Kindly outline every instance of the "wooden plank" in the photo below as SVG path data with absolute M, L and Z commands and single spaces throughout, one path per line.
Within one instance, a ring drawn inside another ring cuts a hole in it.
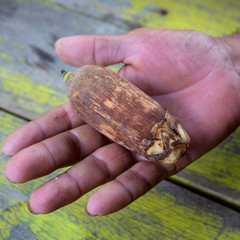
M 187 190 L 164 181 L 144 196 L 120 212 L 104 217 L 98 217 L 92 218 L 85 215 L 83 209 L 87 201 L 89 194 L 73 204 L 48 215 L 33 215 L 28 212 L 26 206 L 26 202 L 32 190 L 39 185 L 54 175 L 35 180 L 29 183 L 21 184 L 12 184 L 8 182 L 4 175 L 4 169 L 0 167 L 0 239 L 16 239 L 20 240 L 27 239 L 39 239 L 44 240 L 59 239 L 63 240 L 88 239 L 134 239 L 147 240 L 162 239 L 166 240 L 171 239 L 235 239 L 239 239 L 240 233 L 240 213 L 236 212 L 197 195 Z M 21 125 L 26 122 L 12 115 L 0 111 L 0 145 L 6 136 Z M 0 161 L 2 166 L 6 164 L 7 158 L 0 152 Z
M 207 195 L 208 194 L 210 198 L 221 198 L 220 201 L 222 201 L 229 205 L 235 205 L 240 211 L 240 170 L 240 163 L 239 159 L 240 155 L 240 127 L 236 131 L 216 148 L 207 154 L 203 156 L 184 170 L 172 178 L 176 181 L 180 181 L 180 183 L 184 181 L 183 185 L 190 185 L 195 188 L 203 188 Z
M 54 48 L 54 43 L 56 39 L 65 36 L 79 34 L 103 34 L 107 32 L 109 34 L 117 34 L 124 31 L 115 26 L 105 22 L 101 22 L 95 19 L 74 13 L 65 11 L 65 10 L 44 4 L 40 1 L 19 1 L 15 0 L 11 1 L 3 0 L 0 5 L 0 17 L 1 15 L 0 27 L 1 31 L 0 36 L 0 85 L 1 107 L 5 108 L 12 111 L 29 118 L 33 118 L 53 106 L 58 105 L 67 101 L 64 88 L 64 81 L 61 76 L 60 72 L 62 68 L 69 70 L 73 68 L 61 62 L 56 55 Z
M 181 0 L 177 1 L 173 0 L 163 0 L 159 1 L 153 0 L 144 1 L 138 0 L 117 0 L 113 1 L 109 0 L 100 1 L 96 0 L 83 0 L 79 1 L 73 0 L 68 1 L 60 0 L 45 0 L 46 3 L 76 11 L 82 12 L 107 21 L 111 22 L 129 29 L 141 26 L 146 27 L 168 28 L 175 29 L 195 29 L 204 32 L 213 36 L 221 36 L 226 34 L 230 34 L 238 29 L 240 20 L 239 14 L 240 4 L 239 0 L 224 0 L 220 1 L 214 0 L 207 1 L 197 0 L 193 1 L 185 0 Z
M 88 1 L 69 1 L 69 7 L 57 3 L 65 4 L 59 0 L 52 1 L 2 0 L 0 6 L 0 50 L 0 106 L 25 117 L 31 119 L 53 106 L 66 102 L 66 97 L 64 89 L 64 83 L 59 72 L 62 68 L 71 69 L 58 60 L 53 48 L 53 44 L 56 39 L 66 35 L 95 33 L 112 34 L 124 32 L 119 26 L 107 23 L 107 19 L 95 14 L 99 9 L 99 1 L 90 0 L 92 4 Z M 181 182 L 185 181 L 186 185 L 192 185 L 201 190 L 213 195 L 221 194 L 236 206 L 240 207 L 239 203 L 240 191 L 239 151 L 238 149 L 240 133 L 238 130 L 220 146 L 180 173 L 174 180 Z M 221 35 L 223 30 L 227 33 L 226 23 L 235 27 L 237 12 L 239 15 L 238 1 L 232 0 L 229 4 L 225 1 L 216 5 L 218 10 L 220 6 L 223 12 L 230 6 L 231 12 L 221 17 L 220 25 L 214 25 L 218 20 L 218 13 L 213 11 L 215 1 L 207 1 L 201 4 L 197 1 L 193 3 L 180 2 L 182 6 L 169 1 L 172 11 L 181 11 L 182 19 L 185 15 L 189 17 L 188 25 L 198 21 L 202 29 L 208 27 L 206 20 L 200 21 L 199 14 L 206 16 L 216 28 L 217 35 Z M 116 11 L 126 12 L 132 8 L 132 16 L 129 12 L 127 16 L 133 17 L 140 13 L 142 19 L 152 12 L 151 7 L 147 7 L 145 3 L 140 1 L 138 6 L 132 1 L 121 1 L 120 9 L 116 7 L 117 4 L 110 5 L 109 0 L 101 1 L 101 6 L 107 5 L 115 15 L 124 20 L 128 19 Z M 178 20 L 171 19 L 171 23 L 173 28 L 178 28 Z M 154 9 L 160 6 L 158 2 L 148 2 Z M 165 21 L 161 21 L 162 16 L 157 17 L 160 28 Z M 183 14 L 188 7 L 194 14 Z M 86 13 L 87 4 L 94 9 Z M 214 35 L 213 27 L 209 27 L 209 32 Z M 168 1 L 161 1 L 162 7 Z M 85 4 L 85 8 L 81 8 L 81 4 Z M 204 10 L 199 11 L 200 5 Z M 131 28 L 127 24 L 124 28 Z M 20 30 L 16 36 L 16 29 Z M 170 17 L 170 12 L 165 17 Z M 211 18 L 210 12 L 214 13 Z M 210 14 L 202 14 L 205 12 Z

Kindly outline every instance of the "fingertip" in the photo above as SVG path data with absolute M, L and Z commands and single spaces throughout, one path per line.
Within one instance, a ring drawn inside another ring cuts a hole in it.
M 38 215 L 40 213 L 35 213 L 32 208 L 30 204 L 30 201 L 27 201 L 27 208 L 30 213 L 34 215 Z
M 56 51 L 57 50 L 61 47 L 61 40 L 62 38 L 58 39 L 55 41 L 54 47 Z
M 79 53 L 78 49 L 81 45 L 82 44 L 78 45 L 78 41 L 79 36 L 74 36 L 70 37 L 65 37 L 58 39 L 55 43 L 55 50 L 59 58 L 64 62 L 71 65 L 76 66 L 81 65 L 79 62 L 78 57 Z M 74 52 L 73 50 L 74 48 Z
M 66 37 L 58 39 L 55 43 L 55 50 L 60 59 L 64 61 L 64 44 Z
M 91 197 L 90 197 L 87 204 L 84 209 L 85 213 L 89 216 L 92 217 L 99 216 L 103 216 L 107 214 L 105 214 L 100 212 L 99 209 L 98 205 L 100 204 L 94 204 L 94 201 L 91 200 Z
M 5 175 L 8 181 L 10 181 L 12 183 L 20 183 L 19 178 L 16 173 L 15 169 L 12 167 L 10 162 L 9 161 L 5 167 Z
M 30 197 L 27 205 L 29 212 L 36 215 L 39 214 L 48 214 L 58 209 L 59 208 L 58 206 L 57 208 L 55 203 L 58 202 L 57 196 L 58 194 L 58 189 L 53 186 L 52 184 L 47 184 L 50 182 L 46 182 L 48 183 L 45 183 L 33 191 Z
M 1 148 L 2 152 L 3 153 L 7 156 L 10 157 L 14 155 L 14 153 L 15 155 L 17 151 L 16 150 L 9 141 L 5 140 L 7 141 L 3 141 L 5 142 L 3 143 Z
M 67 37 L 65 37 L 58 39 L 55 43 L 55 49 L 57 53 L 61 52 L 61 50 L 62 50 L 64 46 L 64 42 L 65 42 Z
M 88 209 L 87 204 L 84 209 L 85 212 L 88 216 L 92 217 L 99 216 L 95 214 L 95 215 L 91 213 Z
M 8 180 L 13 183 L 23 183 L 28 181 L 32 179 L 31 173 L 33 172 L 33 168 L 30 168 L 27 163 L 29 157 L 24 150 L 19 152 L 9 159 L 5 167 L 5 175 Z
M 125 207 L 130 203 L 130 200 L 126 194 L 120 190 L 121 186 L 115 183 L 117 182 L 113 181 L 109 182 L 104 185 L 94 193 L 91 196 L 88 200 L 86 207 L 87 212 L 89 216 L 105 216 L 111 214 L 120 210 Z
M 6 139 L 2 144 L 1 148 L 2 152 L 3 153 L 7 156 L 10 156 L 11 150 L 10 148 L 9 150 L 9 147 L 6 142 Z
M 24 126 L 22 126 L 14 132 L 7 136 L 2 145 L 2 152 L 6 155 L 10 157 L 14 155 L 22 149 L 26 147 L 27 140 L 32 139 L 26 135 L 33 132 L 33 128 L 28 129 Z M 29 123 L 25 125 L 28 125 L 29 127 Z

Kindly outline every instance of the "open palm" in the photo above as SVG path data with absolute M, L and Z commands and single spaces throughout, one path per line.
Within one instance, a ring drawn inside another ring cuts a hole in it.
M 37 119 L 25 125 L 9 136 L 5 141 L 2 150 L 11 157 L 6 167 L 6 175 L 11 182 L 25 182 L 35 178 L 43 176 L 59 168 L 66 166 L 72 166 L 66 172 L 37 188 L 30 197 L 30 205 L 33 212 L 38 213 L 48 213 L 76 200 L 89 191 L 103 184 L 89 199 L 86 210 L 91 215 L 105 215 L 119 210 L 144 194 L 163 179 L 181 170 L 193 161 L 217 145 L 239 125 L 239 102 L 240 78 L 234 60 L 230 54 L 232 50 L 223 39 L 212 38 L 202 33 L 196 31 L 164 30 L 159 29 L 143 28 L 118 36 L 76 36 L 59 40 L 56 45 L 56 49 L 60 58 L 67 63 L 76 66 L 88 64 L 109 65 L 121 62 L 125 64 L 118 73 L 140 88 L 155 99 L 173 115 L 184 126 L 191 138 L 191 144 L 186 156 L 177 163 L 169 165 L 146 161 L 138 161 L 139 157 L 114 143 L 109 143 L 107 139 L 78 118 L 68 103 L 52 109 Z

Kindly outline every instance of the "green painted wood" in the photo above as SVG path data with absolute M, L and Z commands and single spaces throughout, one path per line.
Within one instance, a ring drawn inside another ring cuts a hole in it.
M 156 240 L 160 239 L 164 240 L 183 239 L 185 240 L 200 239 L 238 240 L 240 235 L 240 213 L 234 211 L 226 207 L 222 206 L 166 181 L 162 182 L 151 191 L 123 210 L 117 213 L 104 217 L 89 217 L 85 214 L 83 209 L 87 202 L 88 194 L 76 202 L 53 213 L 46 215 L 32 215 L 27 210 L 26 203 L 32 190 L 58 173 L 54 173 L 46 177 L 22 184 L 12 184 L 7 181 L 4 174 L 4 169 L 7 159 L 2 153 L 0 148 L 0 163 L 2 167 L 0 169 L 0 239 L 5 240 L 19 240 L 34 239 L 46 240 L 59 239 L 63 240 L 96 239 L 138 239 L 143 240 L 147 239 Z M 25 121 L 10 114 L 0 111 L 0 145 L 8 134 L 26 122 Z
M 216 1 L 170 1 L 129 1 L 125 0 L 111 1 L 107 0 L 103 1 L 87 0 L 80 1 L 72 0 L 68 1 L 56 0 L 49 1 L 31 0 L 1 0 L 0 10 L 0 107 L 8 110 L 30 119 L 34 118 L 51 107 L 67 101 L 64 89 L 64 82 L 59 74 L 62 68 L 68 70 L 72 68 L 64 64 L 58 59 L 53 48 L 54 42 L 59 37 L 77 34 L 115 34 L 120 33 L 139 25 L 157 27 L 186 28 L 193 28 L 204 31 L 212 35 L 220 35 L 229 33 L 239 25 L 239 1 L 232 0 Z M 181 183 L 216 197 L 222 197 L 232 204 L 239 207 L 240 190 L 239 141 L 240 134 L 239 129 L 220 146 L 194 163 L 174 178 L 175 182 Z M 159 14 L 163 9 L 167 10 L 167 14 Z

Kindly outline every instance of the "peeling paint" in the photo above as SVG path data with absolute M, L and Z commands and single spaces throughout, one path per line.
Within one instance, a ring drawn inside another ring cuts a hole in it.
M 239 14 L 240 2 L 236 1 L 223 0 L 223 1 L 204 1 L 199 0 L 195 1 L 182 0 L 178 1 L 173 0 L 167 1 L 150 0 L 148 1 L 130 0 L 130 7 L 123 10 L 123 18 L 132 22 L 138 20 L 140 24 L 146 27 L 166 28 L 173 29 L 193 29 L 201 31 L 213 36 L 221 36 L 233 33 L 239 26 Z M 163 16 L 159 13 L 158 9 L 163 9 L 169 13 Z
M 43 84 L 39 84 L 34 82 L 28 75 L 24 75 L 18 72 L 11 73 L 6 69 L 0 67 L 0 86 L 3 92 L 0 100 L 9 99 L 8 101 L 12 101 L 16 102 L 19 107 L 20 108 L 26 111 L 31 111 L 39 114 L 54 106 L 62 104 L 68 100 L 64 92 L 58 92 Z
M 90 218 L 85 214 L 83 209 L 87 202 L 88 198 L 93 191 L 89 193 L 74 203 L 48 215 L 32 215 L 27 210 L 27 200 L 32 190 L 47 180 L 49 176 L 23 184 L 11 184 L 4 176 L 4 169 L 1 167 L 0 176 L 1 183 L 0 194 L 0 239 L 31 239 L 48 240 L 59 239 L 63 240 L 94 239 L 132 239 L 136 238 L 144 240 L 151 239 L 162 239 L 166 240 L 179 239 L 230 239 L 237 240 L 240 234 L 240 230 L 238 226 L 238 213 L 226 208 L 167 182 L 163 182 L 125 209 L 117 213 L 104 217 L 100 217 Z M 3 138 L 26 122 L 6 113 L 0 112 L 0 120 L 3 124 L 0 125 L 0 134 L 1 144 Z M 0 152 L 0 162 L 6 162 L 6 158 Z

